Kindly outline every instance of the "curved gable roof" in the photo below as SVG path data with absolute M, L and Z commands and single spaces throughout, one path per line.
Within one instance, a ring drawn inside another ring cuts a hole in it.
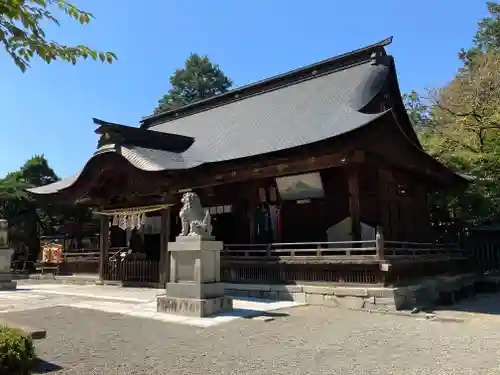
M 383 47 L 391 41 L 387 40 L 372 46 L 304 68 L 198 103 L 145 120 L 151 123 L 150 129 L 136 129 L 153 138 L 158 132 L 187 137 L 194 140 L 188 148 L 181 152 L 145 147 L 141 145 L 123 143 L 115 147 L 108 145 L 97 151 L 92 158 L 97 158 L 101 153 L 115 152 L 120 154 L 137 168 L 147 171 L 156 171 L 194 168 L 203 164 L 227 161 L 275 152 L 317 142 L 355 130 L 382 116 L 386 112 L 368 113 L 361 112 L 383 89 L 391 73 L 390 59 L 379 59 L 386 54 Z M 29 190 L 38 194 L 52 194 L 72 186 L 78 179 L 78 175 L 55 184 Z

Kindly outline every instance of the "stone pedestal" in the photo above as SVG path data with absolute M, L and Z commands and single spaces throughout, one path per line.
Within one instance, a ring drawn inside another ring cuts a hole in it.
M 0 248 L 0 290 L 11 290 L 16 289 L 17 283 L 12 280 L 11 265 L 11 261 L 14 249 L 8 248 Z
M 224 295 L 224 284 L 220 282 L 220 252 L 223 248 L 222 242 L 199 236 L 179 236 L 176 242 L 169 243 L 168 250 L 170 261 L 170 279 L 166 286 L 166 295 L 157 297 L 157 311 L 182 315 L 200 317 L 208 316 L 218 313 L 232 310 L 232 299 Z
M 3 219 L 0 219 L 0 290 L 11 290 L 16 289 L 17 283 L 12 280 L 11 266 L 12 256 L 14 251 L 15 250 L 9 247 L 8 224 L 7 220 Z

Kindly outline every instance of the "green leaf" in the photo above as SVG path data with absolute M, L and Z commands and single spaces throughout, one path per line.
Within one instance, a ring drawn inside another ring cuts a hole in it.
M 55 60 L 60 59 L 75 64 L 81 59 L 85 59 L 91 56 L 95 61 L 98 57 L 103 62 L 110 63 L 117 57 L 112 54 L 113 59 L 109 59 L 109 53 L 95 51 L 85 46 L 66 46 L 47 40 L 44 31 L 45 20 L 60 25 L 57 17 L 52 13 L 54 9 L 59 10 L 81 24 L 88 24 L 93 17 L 91 13 L 81 10 L 65 0 L 13 0 L 9 1 L 0 0 L 0 42 L 18 67 L 24 72 L 29 66 L 29 62 L 35 55 L 48 63 Z M 58 5 L 52 8 L 51 5 Z

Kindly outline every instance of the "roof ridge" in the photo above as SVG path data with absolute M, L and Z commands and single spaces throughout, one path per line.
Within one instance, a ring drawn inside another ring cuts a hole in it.
M 141 121 L 141 128 L 148 128 L 155 125 L 160 122 L 165 122 L 179 118 L 180 112 L 186 113 L 183 116 L 202 111 L 231 102 L 235 99 L 242 100 L 241 95 L 246 97 L 268 91 L 272 87 L 265 87 L 275 85 L 274 89 L 289 85 L 289 84 L 302 81 L 307 73 L 322 68 L 326 71 L 343 70 L 364 61 L 369 61 L 372 57 L 370 52 L 374 50 L 380 49 L 392 43 L 392 36 L 379 42 L 353 51 L 342 54 L 299 68 L 283 73 L 252 83 L 242 86 L 221 94 L 186 105 L 176 109 L 171 110 L 158 114 L 144 117 Z M 352 58 L 344 65 L 338 65 L 348 58 Z M 361 62 L 353 59 L 355 57 L 364 57 Z

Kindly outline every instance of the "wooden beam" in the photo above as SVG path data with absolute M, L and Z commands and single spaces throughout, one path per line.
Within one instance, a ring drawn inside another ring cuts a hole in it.
M 217 171 L 215 168 L 211 171 L 201 173 L 197 176 L 188 176 L 176 187 L 177 191 L 189 188 L 200 188 L 210 186 L 240 182 L 251 180 L 277 177 L 295 174 L 299 174 L 319 171 L 329 168 L 338 167 L 353 164 L 363 163 L 365 159 L 364 151 L 350 151 L 352 152 L 330 154 L 315 156 L 305 157 L 299 157 L 277 164 L 267 165 L 261 164 L 250 166 L 221 170 Z

